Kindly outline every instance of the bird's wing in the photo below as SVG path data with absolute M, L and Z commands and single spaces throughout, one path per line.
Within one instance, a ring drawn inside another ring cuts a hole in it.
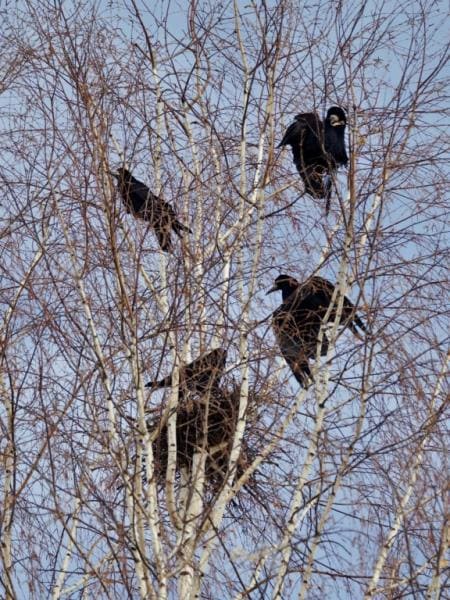
M 182 232 L 192 233 L 191 229 L 183 224 L 176 218 L 176 214 L 171 204 L 149 191 L 145 205 L 141 212 L 141 216 L 146 220 L 150 222 L 154 228 L 161 248 L 165 251 L 170 251 L 172 247 L 170 237 L 170 230 L 173 229 L 178 236 L 182 238 Z
M 328 188 L 323 176 L 327 171 L 328 161 L 324 151 L 323 138 L 323 124 L 316 113 L 304 113 L 296 116 L 295 131 L 295 135 L 291 135 L 288 139 L 292 149 L 294 163 L 305 185 L 305 192 L 316 198 L 326 198 L 328 193 Z
M 132 208 L 135 213 L 141 213 L 145 208 L 147 204 L 149 195 L 151 195 L 149 188 L 143 183 L 133 178 L 133 180 L 129 182 L 126 182 L 123 184 L 125 189 L 128 190 L 128 194 L 131 200 Z
M 312 354 L 315 355 L 315 350 L 318 335 L 322 321 L 330 303 L 332 294 L 334 287 L 330 282 L 319 277 L 313 277 L 300 284 L 296 291 L 289 297 L 285 305 L 300 332 L 303 343 L 308 345 Z
M 316 310 L 314 295 L 311 300 L 311 292 L 307 285 L 300 285 L 287 300 L 273 313 L 273 328 L 282 354 L 300 385 L 305 388 L 309 385 L 311 374 L 308 361 L 316 357 L 318 337 L 321 324 L 320 310 Z M 328 340 L 325 336 L 322 343 L 322 355 L 326 354 L 328 347 Z
M 154 194 L 143 184 L 135 189 L 135 196 L 139 203 L 138 216 L 150 223 L 153 228 L 159 244 L 163 251 L 168 252 L 172 251 L 172 244 L 170 235 L 172 224 L 172 218 L 175 218 L 175 214 L 169 204 Z
M 303 127 L 301 123 L 294 121 L 287 129 L 283 137 L 281 142 L 276 146 L 279 148 L 286 145 L 291 145 L 296 143 L 301 140 L 301 135 Z
M 160 219 L 166 219 L 170 226 L 175 232 L 179 237 L 182 237 L 182 232 L 192 233 L 191 229 L 180 222 L 177 218 L 176 213 L 172 206 L 172 205 L 160 198 L 157 198 L 158 202 L 157 205 L 158 205 L 157 209 L 161 215 Z
M 190 363 L 186 365 L 181 366 L 179 375 L 180 381 L 184 387 L 191 390 L 216 387 L 225 369 L 226 359 L 226 350 L 219 348 L 202 355 Z M 152 387 L 156 388 L 169 387 L 172 383 L 172 374 L 161 380 L 147 383 L 145 387 Z
M 226 352 L 223 348 L 219 348 L 202 355 L 190 364 L 186 366 L 186 378 L 189 387 L 198 388 L 201 390 L 209 388 L 210 389 L 217 387 L 225 369 L 226 359 Z
M 298 331 L 294 331 L 284 328 L 278 328 L 274 322 L 274 330 L 281 353 L 289 366 L 299 384 L 303 387 L 307 387 L 308 381 L 308 376 L 310 376 L 310 371 L 308 361 L 308 352 Z
M 320 322 L 316 319 L 308 319 L 308 312 L 296 309 L 296 307 L 287 307 L 283 305 L 273 313 L 273 327 L 277 340 L 284 357 L 288 355 L 295 359 L 299 353 L 303 354 L 309 358 L 315 353 L 311 351 L 311 340 L 315 340 L 320 327 Z
M 140 215 L 144 220 L 148 221 L 152 224 L 159 222 L 165 214 L 164 207 L 164 201 L 150 191 L 146 186 L 143 186 L 136 190 L 136 194 L 139 198 L 141 202 Z
M 328 280 L 319 276 L 312 276 L 304 284 L 307 288 L 311 294 L 323 294 L 330 302 L 335 289 L 335 286 Z
M 172 223 L 172 228 L 179 237 L 182 237 L 182 232 L 186 232 L 192 234 L 192 230 L 190 228 L 183 224 L 177 219 L 175 219 Z
M 301 124 L 303 128 L 310 131 L 316 135 L 320 134 L 323 128 L 322 122 L 317 114 L 318 113 L 299 113 L 295 118 L 297 122 Z
M 309 132 L 318 133 L 321 123 L 317 113 L 303 113 L 296 115 L 294 122 L 289 126 L 284 135 L 282 140 L 278 146 L 279 147 L 287 145 L 295 145 L 300 144 L 305 136 Z
M 316 170 L 318 174 L 323 174 L 322 170 L 327 168 L 328 162 L 324 150 L 324 129 L 323 124 L 316 113 L 307 113 L 306 114 L 297 116 L 303 124 L 302 143 L 302 154 L 301 158 L 303 167 L 312 167 Z
M 320 280 L 321 278 L 313 277 L 298 285 L 294 292 L 290 295 L 285 304 L 287 309 L 294 313 L 298 313 L 309 307 L 310 297 L 314 295 L 318 291 L 316 287 L 316 282 L 313 280 Z
M 151 208 L 153 215 L 154 221 L 167 221 L 172 227 L 175 223 L 179 225 L 181 229 L 188 229 L 183 226 L 177 219 L 176 213 L 171 204 L 160 197 L 156 196 L 152 193 L 152 199 Z
M 356 307 L 348 297 L 344 296 L 343 308 L 342 315 L 344 323 L 342 324 L 347 324 L 354 334 L 358 335 L 355 325 L 359 327 L 363 331 L 368 331 L 360 318 L 356 313 Z M 314 290 L 314 293 L 323 295 L 326 299 L 328 303 L 331 302 L 335 287 L 331 282 L 318 276 L 312 276 L 308 282 L 311 290 Z
M 158 208 L 161 212 L 169 217 L 171 221 L 175 221 L 176 219 L 176 215 L 175 211 L 170 203 L 167 202 L 161 198 L 157 197 L 157 202 Z

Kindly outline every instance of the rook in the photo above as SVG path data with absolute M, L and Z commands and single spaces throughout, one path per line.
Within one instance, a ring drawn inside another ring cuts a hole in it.
M 273 313 L 272 323 L 276 338 L 282 354 L 300 385 L 306 388 L 311 375 L 309 359 L 315 358 L 320 327 L 329 307 L 335 287 L 331 282 L 320 277 L 314 276 L 302 283 L 287 275 L 279 275 L 275 281 L 275 285 L 266 293 L 270 293 L 281 290 L 283 302 Z M 345 296 L 341 318 L 341 324 L 350 328 L 358 336 L 357 327 L 366 332 L 364 324 L 356 314 L 354 304 Z M 324 334 L 321 349 L 321 356 L 327 355 L 329 341 Z M 330 322 L 335 319 L 337 307 L 333 307 L 329 317 Z
M 187 232 L 192 233 L 190 229 L 177 220 L 175 212 L 170 204 L 152 193 L 146 185 L 135 178 L 132 175 L 126 168 L 119 168 L 116 173 L 111 173 L 118 181 L 118 188 L 127 211 L 129 213 L 150 223 L 154 230 L 160 246 L 163 251 L 169 252 L 172 250 L 171 229 L 181 238 L 182 232 Z

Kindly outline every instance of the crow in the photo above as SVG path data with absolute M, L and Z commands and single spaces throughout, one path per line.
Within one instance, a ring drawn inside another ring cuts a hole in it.
M 225 369 L 227 351 L 222 348 L 218 348 L 202 355 L 189 364 L 181 366 L 179 371 L 180 393 L 182 397 L 187 392 L 195 392 L 201 395 L 209 392 L 218 390 L 219 383 Z M 156 389 L 172 386 L 172 374 L 158 381 L 152 381 L 146 384 L 145 387 Z
M 339 166 L 346 166 L 348 162 L 344 134 L 347 121 L 345 112 L 341 107 L 333 106 L 328 110 L 326 118 L 323 123 L 316 113 L 303 113 L 296 116 L 294 122 L 288 128 L 281 142 L 278 147 L 290 145 L 292 149 L 294 163 L 304 183 L 305 191 L 315 198 L 326 198 L 326 211 L 328 215 L 331 193 L 331 176 Z
M 311 375 L 309 360 L 315 358 L 320 327 L 330 305 L 335 286 L 327 280 L 317 276 L 313 276 L 301 284 L 292 277 L 283 274 L 277 277 L 274 285 L 266 294 L 281 290 L 283 302 L 273 313 L 272 324 L 281 352 L 291 369 L 297 381 L 302 387 L 307 388 Z M 344 297 L 341 319 L 341 325 L 349 327 L 355 335 L 359 335 L 356 326 L 365 332 L 366 327 L 356 313 L 354 305 L 348 298 Z M 329 341 L 325 334 L 322 339 L 321 356 L 327 355 Z M 329 322 L 335 320 L 337 305 L 332 310 L 329 316 Z
M 171 229 L 181 238 L 183 232 L 193 233 L 190 229 L 178 221 L 174 210 L 171 205 L 151 192 L 145 184 L 134 178 L 130 171 L 122 167 L 117 169 L 117 173 L 111 173 L 118 181 L 117 186 L 120 193 L 127 212 L 150 223 L 154 230 L 160 246 L 163 251 L 168 252 L 172 251 Z

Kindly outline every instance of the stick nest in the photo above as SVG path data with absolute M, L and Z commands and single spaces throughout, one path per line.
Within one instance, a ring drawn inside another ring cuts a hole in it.
M 206 487 L 211 492 L 218 492 L 228 475 L 228 465 L 238 418 L 240 391 L 239 387 L 235 387 L 231 390 L 222 390 L 216 389 L 204 395 L 181 400 L 176 412 L 176 440 L 177 444 L 176 465 L 178 473 L 183 467 L 191 474 L 194 453 L 206 452 L 205 473 Z M 248 403 L 246 418 L 247 422 L 233 480 L 239 478 L 257 455 L 261 442 L 261 436 L 252 435 L 253 427 L 256 421 L 257 406 L 262 400 L 255 393 L 250 393 Z M 161 419 L 153 419 L 148 423 L 153 439 L 153 450 L 157 475 L 162 482 L 166 473 L 168 457 L 168 414 Z M 243 487 L 256 487 L 254 473 Z

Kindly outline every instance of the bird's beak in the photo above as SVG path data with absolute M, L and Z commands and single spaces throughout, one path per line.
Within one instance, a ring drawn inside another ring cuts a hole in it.
M 119 175 L 117 173 L 107 170 L 109 171 L 106 171 L 108 175 L 110 175 L 116 178 L 119 178 Z
M 335 115 L 331 115 L 330 118 L 330 122 L 331 126 L 335 127 L 345 125 L 345 122 Z
M 273 287 L 266 292 L 266 295 L 268 295 L 278 290 L 277 286 L 275 286 Z

